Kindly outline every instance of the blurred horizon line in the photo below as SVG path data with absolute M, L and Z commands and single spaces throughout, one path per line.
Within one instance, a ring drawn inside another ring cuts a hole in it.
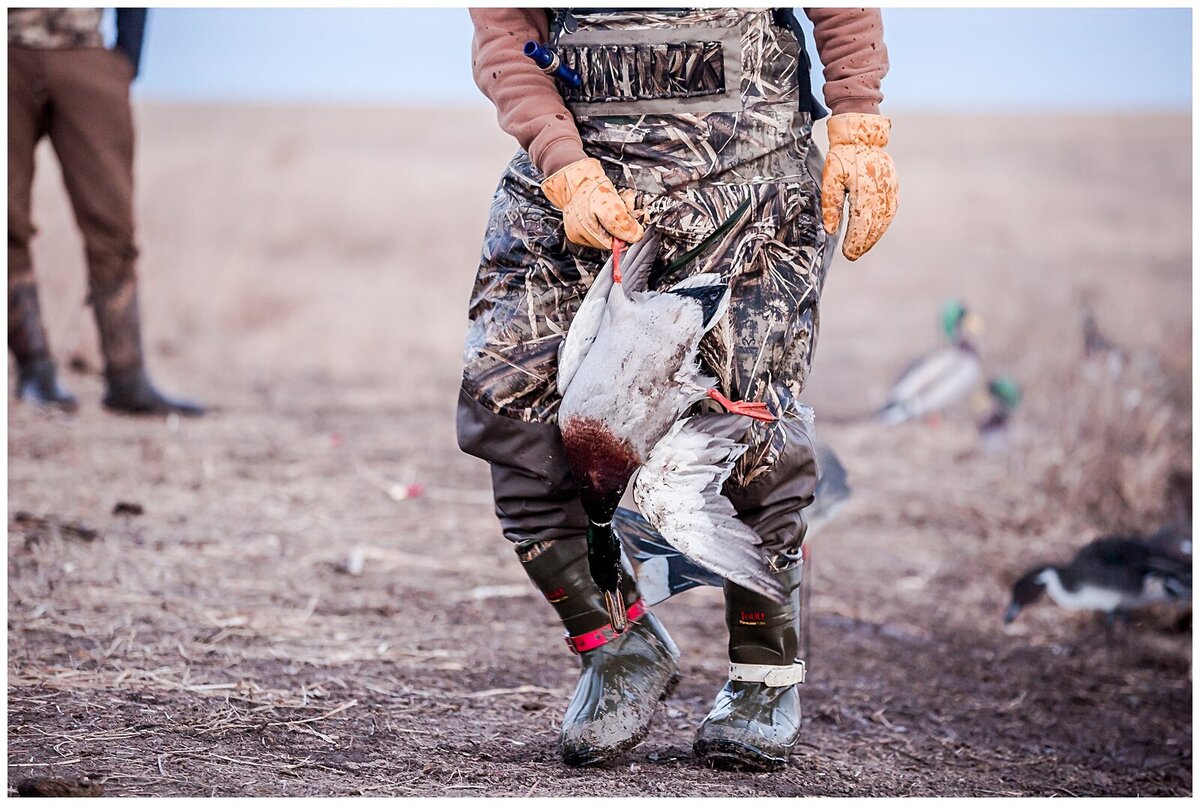
M 392 110 L 404 109 L 448 111 L 494 111 L 494 107 L 482 96 L 479 102 L 415 100 L 291 98 L 182 97 L 162 95 L 143 96 L 134 93 L 133 106 L 184 107 L 212 107 L 282 109 L 307 108 L 339 109 Z M 1178 116 L 1192 116 L 1192 105 L 1159 104 L 1133 107 L 1100 106 L 1090 105 L 1066 106 L 1059 104 L 1033 104 L 1024 106 L 982 105 L 977 107 L 916 105 L 890 106 L 885 101 L 880 111 L 889 116 L 932 115 L 956 117 L 977 117 L 1026 115 L 1107 117 Z

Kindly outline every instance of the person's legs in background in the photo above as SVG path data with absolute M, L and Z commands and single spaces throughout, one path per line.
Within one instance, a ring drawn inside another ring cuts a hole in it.
M 9 316 L 8 345 L 17 363 L 17 399 L 34 404 L 74 410 L 77 404 L 76 399 L 58 384 L 56 372 L 41 315 L 29 244 L 34 233 L 32 218 L 32 188 L 36 145 L 45 132 L 47 109 L 39 52 L 31 49 L 10 46 L 8 59 L 8 274 Z
M 84 240 L 89 273 L 89 299 L 95 314 L 105 366 L 105 407 L 125 413 L 202 415 L 205 409 L 195 403 L 173 399 L 159 392 L 150 380 L 146 370 L 138 300 L 133 195 L 134 132 L 128 91 L 134 67 L 120 51 L 98 48 L 46 52 L 46 80 L 53 104 L 47 131 L 62 166 L 63 178 Z

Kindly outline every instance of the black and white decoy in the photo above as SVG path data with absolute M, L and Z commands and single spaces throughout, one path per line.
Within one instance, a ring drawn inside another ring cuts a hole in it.
M 1011 602 L 1004 616 L 1005 623 L 1011 623 L 1023 608 L 1035 602 L 1045 593 L 1060 607 L 1073 610 L 1090 610 L 1107 613 L 1109 619 L 1157 602 L 1191 600 L 1191 562 L 1165 552 L 1142 540 L 1128 536 L 1110 536 L 1098 539 L 1083 547 L 1067 566 L 1039 565 L 1029 570 L 1013 584 Z

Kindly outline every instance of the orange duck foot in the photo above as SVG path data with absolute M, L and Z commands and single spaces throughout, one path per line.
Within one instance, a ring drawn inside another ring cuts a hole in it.
M 715 389 L 710 389 L 707 393 L 708 397 L 714 400 L 730 413 L 745 416 L 763 422 L 777 422 L 777 417 L 772 414 L 765 403 L 741 401 L 737 402 L 732 401 Z

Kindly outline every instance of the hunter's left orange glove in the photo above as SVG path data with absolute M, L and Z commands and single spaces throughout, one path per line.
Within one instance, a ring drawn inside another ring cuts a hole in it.
M 856 260 L 870 249 L 886 231 L 896 213 L 898 204 L 898 184 L 893 163 L 886 150 L 891 122 L 889 118 L 879 115 L 856 113 L 844 113 L 831 116 L 828 121 L 829 149 L 824 168 L 822 184 L 822 213 L 824 228 L 831 235 L 835 234 L 840 223 L 845 199 L 849 196 L 849 217 L 842 249 L 848 260 Z

